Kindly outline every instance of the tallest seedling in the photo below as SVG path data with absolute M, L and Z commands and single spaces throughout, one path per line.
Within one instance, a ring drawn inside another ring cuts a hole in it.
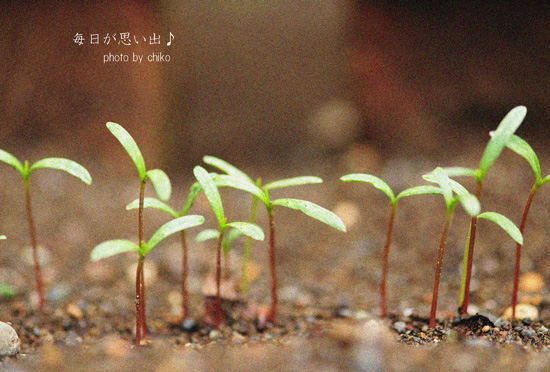
M 42 159 L 30 166 L 28 160 L 23 163 L 6 151 L 0 150 L 0 161 L 4 162 L 12 166 L 20 172 L 23 178 L 25 191 L 27 219 L 29 224 L 29 229 L 33 252 L 33 258 L 35 270 L 36 282 L 39 299 L 39 309 L 43 310 L 45 301 L 42 276 L 38 256 L 38 248 L 36 230 L 32 213 L 31 203 L 30 182 L 30 177 L 32 172 L 37 169 L 44 168 L 62 170 L 80 179 L 87 184 L 91 184 L 91 177 L 88 171 L 76 162 L 62 158 L 50 158 Z

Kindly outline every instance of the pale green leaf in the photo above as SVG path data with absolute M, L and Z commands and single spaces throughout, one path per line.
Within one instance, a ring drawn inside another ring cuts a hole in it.
M 243 236 L 247 235 L 241 230 L 234 228 L 232 228 L 225 236 L 224 240 L 226 241 L 228 246 L 236 239 L 242 236 Z
M 154 208 L 165 212 L 169 214 L 175 218 L 179 217 L 178 213 L 165 203 L 155 198 L 144 197 L 144 208 Z M 139 198 L 133 201 L 126 206 L 126 210 L 139 209 Z
M 321 178 L 312 176 L 302 176 L 298 177 L 290 178 L 276 181 L 267 184 L 262 187 L 266 190 L 289 187 L 293 186 L 297 186 L 309 184 L 317 184 L 323 182 Z
M 435 194 L 442 194 L 441 188 L 440 188 L 433 186 L 425 186 L 421 185 L 404 190 L 397 195 L 396 200 L 397 201 L 401 199 L 401 198 L 418 195 Z
M 204 217 L 197 215 L 188 215 L 186 216 L 180 217 L 170 221 L 161 226 L 153 235 L 149 241 L 145 246 L 144 250 L 142 253 L 143 256 L 147 255 L 151 249 L 152 249 L 165 238 L 173 234 L 182 230 L 194 227 L 200 225 L 204 223 Z
M 89 185 L 92 181 L 91 177 L 89 173 L 84 167 L 77 163 L 71 160 L 63 158 L 47 158 L 38 161 L 31 166 L 30 169 L 31 172 L 36 169 L 40 169 L 44 168 L 60 170 L 64 171 L 78 178 L 85 183 Z
M 197 182 L 196 182 L 191 185 L 184 207 L 180 215 L 186 215 L 193 204 L 195 199 L 202 190 L 202 189 L 201 185 Z
M 481 218 L 489 220 L 497 224 L 509 234 L 512 238 L 514 240 L 519 244 L 523 244 L 523 237 L 520 231 L 515 224 L 506 217 L 498 213 L 492 212 L 485 212 L 477 216 L 478 219 Z
M 538 184 L 541 180 L 541 172 L 540 163 L 538 158 L 536 154 L 530 145 L 523 139 L 516 135 L 511 135 L 506 143 L 506 147 L 513 151 L 524 158 L 528 162 L 532 168 Z
M 9 285 L 4 283 L 0 283 L 0 296 L 4 297 L 5 298 L 10 298 L 14 296 L 15 296 L 15 291 L 13 287 Z
M 527 110 L 524 106 L 517 106 L 510 111 L 504 118 L 494 132 L 493 136 L 489 141 L 482 156 L 479 167 L 477 177 L 477 182 L 482 182 L 487 172 L 496 160 L 506 145 L 507 141 L 520 125 L 526 116 Z
M 228 226 L 230 226 L 238 230 L 243 234 L 257 240 L 263 241 L 264 239 L 264 235 L 263 231 L 260 227 L 255 224 L 250 223 L 246 222 L 233 222 L 228 224 Z
M 7 239 L 5 235 L 0 235 L 0 240 L 4 240 Z
M 229 163 L 223 160 L 216 157 L 207 155 L 203 157 L 203 162 L 217 168 L 222 171 L 230 175 L 248 182 L 254 184 L 253 180 L 245 173 Z
M 479 202 L 477 198 L 473 195 L 469 193 L 464 193 L 466 194 L 458 194 L 458 198 L 465 211 L 472 217 L 477 215 L 480 213 L 481 207 Z
M 542 179 L 541 180 L 539 186 L 539 187 L 546 183 L 550 181 L 550 175 L 548 175 Z
M 381 179 L 375 176 L 366 174 L 350 174 L 343 176 L 339 179 L 345 182 L 363 182 L 368 183 L 386 194 L 390 199 L 392 204 L 394 204 L 396 200 L 393 192 L 387 183 Z
M 440 187 L 448 209 L 450 208 L 453 202 L 454 197 L 453 196 L 453 191 L 450 180 L 442 168 L 438 167 L 430 173 L 422 176 L 425 180 L 430 182 L 437 183 Z
M 129 133 L 120 125 L 109 121 L 106 125 L 110 131 L 117 139 L 130 156 L 136 167 L 138 171 L 140 178 L 142 181 L 146 179 L 146 169 L 144 159 L 136 143 Z
M 271 204 L 276 205 L 284 206 L 293 209 L 298 210 L 309 216 L 318 220 L 332 227 L 344 232 L 346 231 L 346 227 L 342 221 L 337 215 L 330 211 L 318 205 L 308 201 L 296 199 L 277 199 Z
M 220 226 L 220 230 L 226 225 L 226 221 L 223 208 L 222 200 L 216 185 L 213 180 L 212 177 L 205 169 L 200 166 L 196 166 L 193 171 L 195 176 L 202 187 L 207 198 L 218 220 Z
M 166 173 L 159 169 L 154 169 L 146 172 L 147 175 L 151 181 L 155 189 L 156 193 L 160 200 L 165 201 L 169 200 L 171 193 L 171 185 L 170 180 Z
M 110 240 L 102 243 L 98 245 L 92 250 L 91 255 L 91 260 L 94 261 L 112 256 L 118 254 L 130 251 L 134 251 L 139 252 L 139 248 L 138 245 L 128 240 Z
M 462 167 L 445 167 L 443 168 L 442 168 L 449 178 L 450 177 L 467 176 L 471 177 L 475 177 L 476 175 L 476 170 L 468 168 Z
M 220 232 L 218 230 L 212 229 L 205 229 L 197 234 L 195 238 L 195 241 L 200 242 L 202 242 L 213 239 L 219 239 Z
M 263 191 L 253 183 L 231 176 L 227 175 L 217 175 L 214 177 L 214 181 L 217 187 L 231 187 L 245 191 L 250 193 L 262 200 L 265 204 L 269 203 L 265 192 Z
M 5 151 L 0 149 L 0 161 L 1 161 L 8 164 L 12 166 L 22 173 L 23 173 L 23 165 L 19 160 L 9 153 Z

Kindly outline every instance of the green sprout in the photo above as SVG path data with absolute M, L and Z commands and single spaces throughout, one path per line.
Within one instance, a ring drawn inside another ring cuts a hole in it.
M 216 313 L 215 317 L 216 327 L 219 327 L 224 321 L 224 316 L 222 310 L 220 287 L 221 281 L 221 251 L 226 230 L 230 227 L 240 231 L 243 234 L 257 240 L 264 240 L 264 234 L 261 228 L 254 224 L 243 222 L 236 222 L 228 223 L 225 216 L 222 201 L 217 186 L 212 177 L 204 168 L 197 166 L 194 169 L 194 174 L 201 186 L 211 206 L 218 221 L 219 227 L 219 231 L 218 242 L 216 252 Z
M 168 200 L 171 193 L 171 186 L 169 178 L 162 170 L 156 169 L 147 171 L 145 165 L 144 159 L 136 143 L 129 133 L 120 125 L 109 121 L 106 125 L 109 130 L 121 144 L 130 156 L 137 169 L 140 179 L 140 186 L 138 216 L 138 232 L 139 244 L 143 243 L 143 213 L 144 197 L 146 182 L 150 179 L 155 189 L 157 196 L 162 200 Z M 136 300 L 137 314 L 141 314 L 141 319 L 136 318 L 136 339 L 140 340 L 142 336 L 145 338 L 147 334 L 147 329 L 145 315 L 143 265 L 138 265 L 136 276 Z
M 43 168 L 61 170 L 66 172 L 78 178 L 88 185 L 92 182 L 89 172 L 81 165 L 71 160 L 63 158 L 47 158 L 37 161 L 31 167 L 28 161 L 22 163 L 15 157 L 4 150 L 0 150 L 0 161 L 8 164 L 12 166 L 20 172 L 23 177 L 25 192 L 27 219 L 28 220 L 30 237 L 33 251 L 33 258 L 35 271 L 37 292 L 39 297 L 39 309 L 43 311 L 45 303 L 44 288 L 41 270 L 38 257 L 38 247 L 36 230 L 33 217 L 31 205 L 30 180 L 31 175 L 34 170 Z
M 429 194 L 440 194 L 442 190 L 433 186 L 418 186 L 407 189 L 403 191 L 396 196 L 388 184 L 376 176 L 365 174 L 348 174 L 339 179 L 345 182 L 362 182 L 370 184 L 387 195 L 390 200 L 391 205 L 389 221 L 383 253 L 382 268 L 382 278 L 380 286 L 380 297 L 381 317 L 387 317 L 387 280 L 389 268 L 389 252 L 392 240 L 392 235 L 394 223 L 398 202 L 401 198 L 409 196 Z
M 165 203 L 155 198 L 145 197 L 143 207 L 147 208 L 151 207 L 165 212 L 174 218 L 186 216 L 196 197 L 202 190 L 201 186 L 196 182 L 191 187 L 186 201 L 182 210 L 178 212 Z M 181 230 L 180 236 L 182 251 L 182 278 L 181 282 L 182 304 L 182 321 L 188 317 L 189 311 L 187 283 L 188 271 L 188 250 L 185 230 Z M 125 209 L 129 210 L 139 208 L 139 199 L 137 199 L 127 205 Z
M 200 225 L 204 222 L 204 217 L 197 215 L 188 215 L 171 220 L 160 227 L 152 236 L 148 242 L 142 240 L 139 245 L 131 241 L 122 239 L 106 241 L 94 247 L 91 253 L 91 259 L 95 261 L 121 253 L 130 251 L 134 251 L 138 253 L 138 268 L 136 276 L 136 345 L 141 347 L 141 339 L 146 337 L 145 308 L 145 285 L 143 279 L 143 270 L 145 259 L 149 252 L 163 240 L 173 234 L 186 229 Z
M 521 243 L 523 242 L 522 234 L 512 221 L 500 214 L 493 212 L 485 212 L 480 214 L 480 205 L 478 199 L 467 191 L 462 185 L 455 181 L 450 179 L 442 168 L 438 167 L 432 173 L 422 176 L 426 181 L 437 183 L 440 187 L 445 200 L 447 209 L 446 220 L 439 247 L 434 282 L 430 320 L 430 327 L 434 328 L 436 324 L 436 316 L 439 285 L 446 239 L 456 205 L 459 201 L 465 210 L 472 218 L 479 219 L 487 219 L 497 224 L 511 236 L 516 242 Z M 453 197 L 453 191 L 457 196 Z
M 493 134 L 487 145 L 481 158 L 479 168 L 476 170 L 459 167 L 445 168 L 445 172 L 449 177 L 460 176 L 470 176 L 474 177 L 476 184 L 475 196 L 480 200 L 483 182 L 488 171 L 497 159 L 505 147 L 509 139 L 521 124 L 527 113 L 527 109 L 523 106 L 517 106 L 510 111 L 503 119 Z M 472 273 L 474 248 L 475 244 L 477 218 L 475 216 L 471 218 L 470 227 L 464 258 L 462 277 L 462 283 L 459 312 L 461 314 L 467 314 L 469 301 L 470 285 Z
M 311 184 L 321 183 L 322 179 L 310 176 L 303 176 L 280 180 L 266 184 L 261 188 L 249 179 L 247 180 L 241 177 L 229 174 L 230 175 L 219 175 L 215 177 L 215 182 L 218 187 L 233 187 L 250 193 L 264 203 L 267 211 L 269 227 L 269 247 L 270 267 L 272 283 L 272 303 L 268 319 L 271 322 L 275 322 L 277 315 L 278 308 L 276 262 L 275 235 L 275 230 L 274 215 L 273 211 L 275 206 L 281 206 L 297 210 L 330 226 L 344 232 L 346 231 L 345 226 L 341 219 L 332 212 L 314 203 L 305 200 L 286 198 L 271 200 L 269 192 L 275 189 Z
M 510 149 L 527 160 L 533 171 L 535 176 L 535 180 L 525 206 L 520 223 L 519 230 L 523 235 L 529 211 L 534 198 L 541 186 L 549 182 L 550 180 L 550 174 L 543 178 L 542 177 L 539 159 L 530 145 L 524 140 L 516 135 L 512 135 L 505 144 Z M 512 320 L 515 320 L 519 284 L 520 264 L 522 245 L 523 244 L 517 243 L 516 248 L 516 256 L 514 276 L 514 284 L 512 296 Z

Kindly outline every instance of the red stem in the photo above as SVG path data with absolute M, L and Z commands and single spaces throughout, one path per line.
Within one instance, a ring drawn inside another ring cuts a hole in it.
M 274 223 L 273 208 L 268 209 L 268 213 L 270 232 L 269 239 L 270 249 L 269 253 L 270 259 L 270 265 L 272 281 L 272 303 L 268 319 L 270 322 L 274 323 L 276 319 L 278 310 L 277 285 L 276 263 L 275 244 L 275 240 L 274 233 L 275 235 Z
M 221 256 L 222 244 L 224 232 L 220 232 L 220 235 L 218 241 L 216 256 L 216 320 L 215 320 L 217 329 L 224 321 L 224 318 L 222 308 L 221 295 L 220 291 L 221 283 Z
M 140 255 L 138 262 L 138 266 L 136 274 L 136 343 L 139 347 L 141 343 L 141 339 L 147 337 L 147 328 L 145 312 L 145 293 L 144 270 L 143 268 L 144 264 L 144 257 Z M 138 244 L 140 248 L 143 241 L 143 221 L 144 199 L 146 180 L 141 180 L 140 185 L 139 205 L 138 214 Z
M 39 261 L 38 252 L 38 247 L 37 242 L 36 231 L 33 218 L 31 205 L 30 186 L 30 181 L 28 178 L 24 181 L 25 185 L 26 205 L 27 219 L 28 219 L 30 235 L 33 252 L 33 257 L 35 273 L 36 281 L 37 292 L 39 297 L 39 307 L 40 311 L 43 311 L 45 303 L 44 294 L 44 289 L 41 270 Z
M 436 324 L 436 316 L 438 297 L 439 286 L 442 268 L 445 246 L 448 233 L 453 214 L 453 211 L 447 213 L 446 221 L 439 246 L 438 255 L 435 274 L 431 308 L 430 319 L 430 328 L 434 328 Z
M 138 260 L 138 264 L 136 274 L 136 297 L 135 301 L 136 307 L 136 346 L 141 346 L 142 332 L 142 321 L 143 319 L 141 315 L 142 305 L 141 307 L 142 300 L 141 302 L 141 297 L 143 293 L 141 287 L 142 282 L 141 280 L 143 268 L 144 258 L 140 255 Z
M 182 282 L 181 286 L 182 298 L 182 321 L 186 319 L 189 313 L 188 296 L 187 286 L 186 281 L 187 283 L 188 269 L 188 256 L 185 230 L 182 230 L 180 234 L 181 238 L 182 250 Z
M 383 252 L 382 273 L 382 279 L 380 287 L 380 295 L 381 317 L 385 318 L 387 315 L 387 280 L 389 268 L 389 251 L 392 239 L 392 234 L 397 204 L 392 204 L 391 209 L 388 228 L 386 237 L 386 241 Z
M 518 295 L 519 282 L 520 268 L 520 264 L 522 245 L 518 243 L 516 246 L 516 257 L 514 277 L 514 286 L 512 296 L 512 321 L 515 320 Z M 522 235 L 523 235 L 524 230 L 527 218 L 533 199 L 539 188 L 535 182 L 527 201 L 522 217 L 520 224 L 519 229 Z

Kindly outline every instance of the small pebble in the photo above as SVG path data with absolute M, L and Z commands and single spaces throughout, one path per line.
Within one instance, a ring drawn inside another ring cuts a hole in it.
M 545 285 L 543 276 L 536 272 L 527 272 L 520 277 L 519 282 L 519 287 L 521 291 L 532 293 L 539 292 L 543 289 L 544 285 Z
M 81 319 L 83 316 L 83 312 L 76 304 L 72 303 L 68 305 L 67 304 L 66 311 L 67 313 L 71 318 L 76 319 Z
M 482 333 L 486 333 L 490 331 L 491 329 L 492 328 L 488 325 L 485 325 L 482 329 Z
M 217 330 L 211 330 L 209 333 L 209 338 L 212 340 L 216 340 L 221 338 L 222 337 L 222 333 Z
M 20 352 L 20 340 L 16 332 L 9 324 L 0 321 L 0 358 L 16 355 Z
M 539 318 L 539 314 L 538 310 L 535 306 L 528 304 L 518 304 L 516 307 L 516 319 L 522 319 L 529 318 L 533 320 Z M 511 319 L 512 315 L 512 307 L 508 307 L 504 312 L 502 319 Z
M 393 328 L 399 333 L 405 333 L 407 329 L 405 322 L 401 321 L 399 321 L 393 324 Z
M 199 328 L 197 322 L 192 318 L 187 318 L 182 322 L 181 326 L 182 330 L 186 331 L 187 332 L 195 332 L 199 330 Z
M 544 334 L 547 334 L 549 332 L 548 328 L 544 327 L 546 326 L 541 326 L 539 329 L 540 332 Z
M 524 337 L 531 339 L 536 336 L 536 332 L 531 328 L 526 328 L 521 331 L 521 335 Z

